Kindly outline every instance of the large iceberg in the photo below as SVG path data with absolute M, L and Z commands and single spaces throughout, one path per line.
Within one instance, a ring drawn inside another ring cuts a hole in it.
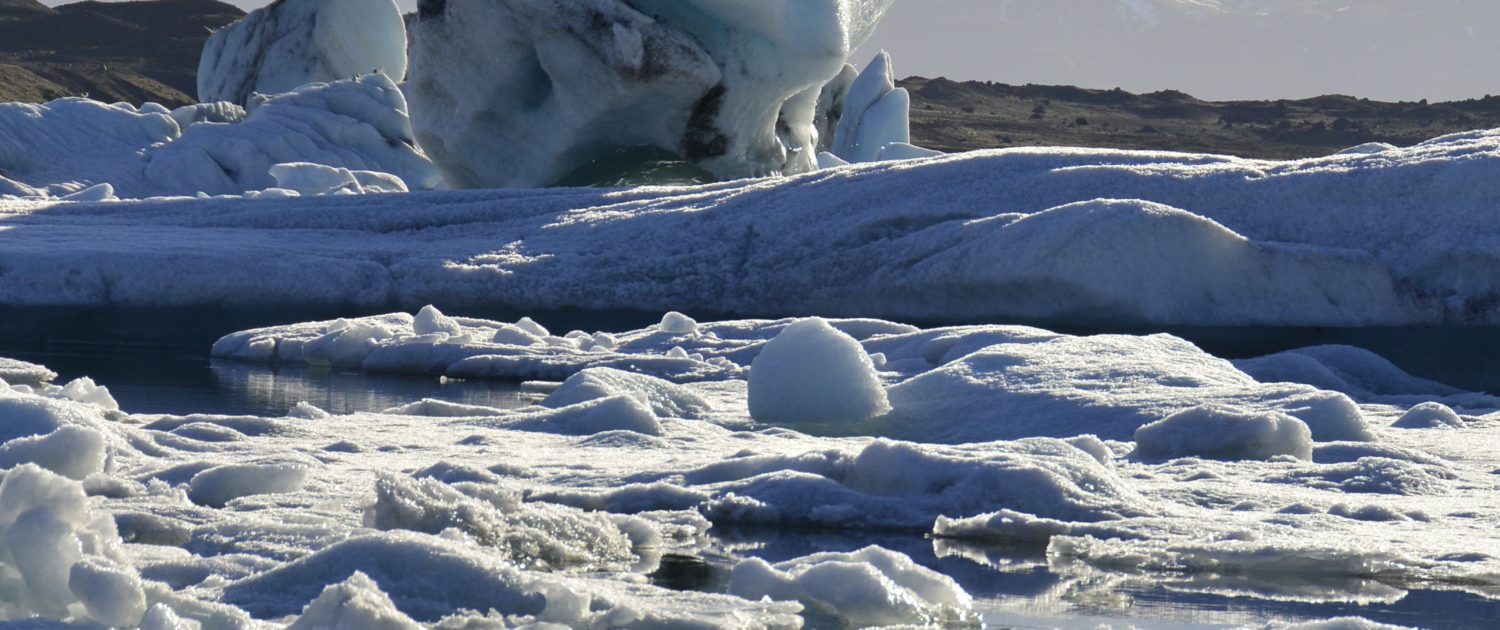
M 378 72 L 396 81 L 404 80 L 406 69 L 406 33 L 402 16 L 394 0 L 283 0 L 273 3 L 214 33 L 205 45 L 198 71 L 198 100 L 205 102 L 230 102 L 246 106 L 254 94 L 281 94 L 312 83 L 324 83 Z
M 747 1 L 743 0 L 589 0 L 577 3 L 549 0 L 425 2 L 412 29 L 410 92 L 418 137 L 457 187 L 519 187 L 555 184 L 619 161 L 674 160 L 691 162 L 720 179 L 798 173 L 817 168 L 819 97 L 830 80 L 840 75 L 851 52 L 869 36 L 892 0 Z
M 1278 162 L 1194 154 L 1046 148 L 999 150 L 920 160 L 851 166 L 792 177 L 673 189 L 450 192 L 352 200 L 298 201 L 294 213 L 272 203 L 240 205 L 230 214 L 214 206 L 147 202 L 106 208 L 41 201 L 0 201 L 0 300 L 13 305 L 313 304 L 367 309 L 418 308 L 426 304 L 491 310 L 568 308 L 880 317 L 921 320 L 1011 320 L 1172 324 L 1333 326 L 1500 323 L 1500 234 L 1490 212 L 1500 201 L 1500 131 L 1477 131 L 1378 154 Z M 328 230 L 341 234 L 337 248 L 329 247 Z

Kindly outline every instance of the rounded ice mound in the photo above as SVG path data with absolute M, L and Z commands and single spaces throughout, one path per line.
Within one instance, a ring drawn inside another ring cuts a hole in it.
M 569 378 L 542 402 L 542 406 L 555 409 L 619 395 L 627 395 L 647 405 L 654 414 L 661 417 L 692 418 L 703 418 L 710 409 L 709 402 L 688 388 L 653 376 L 632 373 L 610 368 L 591 368 L 580 371 Z
M 872 546 L 852 553 L 822 553 L 772 565 L 758 558 L 741 561 L 732 570 L 729 593 L 748 599 L 798 600 L 815 613 L 840 617 L 851 627 L 865 627 L 910 624 L 936 624 L 975 621 L 971 598 L 953 579 L 916 564 L 903 554 Z
M 250 495 L 285 493 L 293 492 L 301 488 L 307 479 L 308 471 L 306 467 L 293 464 L 274 464 L 270 465 L 232 465 L 220 466 L 203 471 L 194 476 L 189 483 L 188 497 L 195 503 L 212 507 L 223 507 L 232 500 Z
M 697 332 L 698 328 L 698 323 L 691 318 L 681 313 L 673 311 L 666 314 L 658 325 L 657 329 L 661 332 L 674 335 L 689 335 Z
M 1443 404 L 1435 402 L 1428 402 L 1415 405 L 1391 426 L 1396 428 L 1409 429 L 1461 429 L 1467 426 L 1465 422 L 1454 410 Z
M 866 351 L 854 338 L 834 328 L 823 318 L 808 318 L 790 324 L 765 346 L 753 362 L 749 382 L 748 404 L 751 415 L 756 421 L 773 424 L 823 423 L 850 424 L 863 422 L 888 413 L 891 409 L 886 392 Z
M 1313 445 L 1311 432 L 1306 423 L 1288 415 L 1274 412 L 1260 413 L 1243 412 L 1222 406 L 1207 405 L 1183 411 L 1156 422 L 1141 427 L 1135 432 L 1136 456 L 1148 459 L 1161 459 L 1192 456 L 1226 460 L 1265 460 L 1276 456 L 1289 455 L 1305 461 L 1311 461 Z
M 462 328 L 460 324 L 443 313 L 433 305 L 429 305 L 422 308 L 414 318 L 412 327 L 415 334 L 422 335 L 437 334 L 456 335 L 462 333 Z

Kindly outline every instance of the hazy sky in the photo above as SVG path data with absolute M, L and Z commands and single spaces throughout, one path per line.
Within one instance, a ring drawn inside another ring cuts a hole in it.
M 1500 78 L 1489 73 L 1500 53 L 1500 39 L 1485 34 L 1500 21 L 1500 0 L 898 0 L 875 37 L 855 58 L 860 66 L 880 47 L 891 52 L 899 75 L 942 76 L 1013 83 L 1065 84 L 1096 88 L 1120 87 L 1139 92 L 1173 88 L 1211 99 L 1297 98 L 1336 93 L 1387 100 L 1451 100 L 1500 93 Z M 265 4 L 269 0 L 232 0 L 246 9 Z M 407 10 L 414 8 L 416 0 L 397 0 Z

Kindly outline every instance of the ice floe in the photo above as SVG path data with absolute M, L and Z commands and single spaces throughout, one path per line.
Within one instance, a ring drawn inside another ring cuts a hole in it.
M 513 311 L 548 308 L 878 316 L 899 319 L 1108 321 L 1164 324 L 1333 326 L 1495 323 L 1495 226 L 1487 211 L 1500 197 L 1491 172 L 1500 161 L 1500 131 L 1475 131 L 1379 154 L 1272 163 L 1219 156 L 1078 149 L 1016 149 L 835 169 L 796 177 L 724 183 L 688 189 L 489 191 L 362 199 L 270 200 L 255 202 L 82 204 L 0 200 L 1 297 L 9 304 L 311 304 L 419 307 L 426 304 Z M 402 142 L 404 117 L 387 106 L 400 94 L 379 79 L 284 97 L 289 117 L 300 117 L 304 101 L 336 102 L 328 92 L 354 92 L 367 107 L 344 115 L 308 108 L 381 146 L 382 163 L 311 159 L 329 166 L 393 173 L 412 189 L 426 188 L 428 163 Z M 163 145 L 151 162 L 216 171 L 211 138 L 261 120 L 276 125 L 274 99 L 237 125 L 194 124 L 184 136 L 204 135 L 201 152 L 183 139 Z M 247 150 L 240 183 L 220 182 L 212 191 L 272 188 L 271 166 L 307 159 L 296 152 L 273 156 Z M 57 178 L 23 176 L 33 169 L 0 159 L 9 178 L 33 186 L 79 187 L 82 167 L 59 168 Z M 118 113 L 164 130 L 148 137 L 166 139 L 175 125 L 166 114 Z M 67 165 L 74 159 L 42 147 L 38 164 Z M 141 141 L 129 140 L 119 150 L 133 156 Z M 360 112 L 385 116 L 358 123 Z M 116 184 L 122 198 L 139 192 Z M 116 145 L 97 141 L 102 156 Z
M 551 622 L 590 627 L 785 627 L 816 618 L 851 624 L 971 622 L 985 611 L 973 594 L 901 551 L 884 547 L 764 558 L 716 537 L 742 527 L 934 537 L 935 553 L 984 559 L 969 547 L 999 544 L 1045 552 L 1044 567 L 1059 574 L 1154 576 L 1190 593 L 1258 593 L 1299 602 L 1394 597 L 1419 584 L 1479 593 L 1495 587 L 1500 561 L 1490 555 L 1500 511 L 1484 499 L 1500 485 L 1481 446 L 1495 433 L 1494 408 L 1435 406 L 1487 400 L 1433 384 L 1425 402 L 1355 402 L 1348 395 L 1301 384 L 1265 383 L 1173 336 L 1074 336 L 1017 326 L 921 327 L 857 319 L 693 321 L 677 313 L 633 332 L 555 334 L 528 318 L 512 323 L 455 316 L 430 307 L 418 312 L 267 328 L 230 335 L 214 346 L 222 357 L 450 375 L 459 367 L 499 378 L 552 380 L 527 386 L 532 405 L 506 409 L 426 400 L 375 413 L 333 414 L 295 407 L 285 417 L 137 415 L 115 410 L 95 386 L 8 386 L 0 402 L 32 415 L 7 414 L 0 455 L 97 431 L 103 459 L 62 476 L 25 463 L 6 472 L 5 487 L 29 482 L 73 497 L 91 513 L 48 516 L 99 542 L 61 563 L 0 555 L 32 590 L 0 616 L 237 626 L 252 619 L 305 625 Z M 808 367 L 816 398 L 891 401 L 889 414 L 813 423 L 754 414 L 757 374 L 783 377 Z M 725 594 L 671 592 L 646 582 L 668 555 L 705 552 L 727 555 Z M 1403 428 L 1400 417 L 1447 418 L 1444 408 L 1465 421 L 1446 431 Z M 1390 384 L 1423 384 L 1418 378 L 1381 368 Z M 31 536 L 4 518 L 0 538 Z

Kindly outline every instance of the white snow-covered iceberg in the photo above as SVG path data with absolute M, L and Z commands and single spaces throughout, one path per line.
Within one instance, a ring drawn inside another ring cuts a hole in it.
M 41 105 L 0 104 L 0 188 L 0 195 L 27 197 L 64 197 L 107 186 L 111 197 L 138 198 L 159 196 L 236 195 L 279 186 L 271 168 L 285 163 L 313 163 L 327 167 L 370 172 L 366 184 L 382 183 L 380 190 L 429 189 L 443 186 L 441 176 L 415 144 L 401 91 L 387 78 L 379 74 L 327 84 L 310 84 L 285 94 L 254 99 L 246 113 L 229 106 L 190 106 L 172 112 L 152 103 L 140 108 L 69 98 Z
M 406 77 L 406 31 L 401 13 L 394 0 L 282 0 L 251 12 L 240 20 L 215 32 L 206 43 L 198 69 L 198 99 L 204 103 L 227 102 L 247 106 L 255 94 L 282 94 L 306 85 L 342 80 L 377 72 L 399 83 Z
M 613 160 L 640 161 L 646 156 L 690 162 L 721 179 L 804 172 L 816 169 L 818 100 L 826 84 L 841 73 L 848 57 L 870 34 L 893 0 L 588 0 L 580 3 L 551 0 L 449 0 L 424 4 L 412 29 L 410 87 L 417 135 L 456 187 L 517 187 L 550 185 Z
M 729 182 L 688 189 L 480 191 L 363 199 L 248 203 L 227 214 L 214 204 L 139 203 L 108 207 L 0 200 L 0 300 L 13 305 L 314 304 L 416 309 L 423 305 L 514 310 L 565 308 L 864 316 L 919 320 L 1009 320 L 1215 325 L 1359 326 L 1500 323 L 1500 229 L 1490 216 L 1500 200 L 1500 130 L 1447 136 L 1394 152 L 1279 162 L 1207 155 L 1079 149 L 1013 149 L 844 168 L 787 178 Z M 361 124 L 336 115 L 376 143 L 421 166 L 419 156 L 395 139 L 403 128 Z M 267 105 L 251 114 L 274 122 Z

